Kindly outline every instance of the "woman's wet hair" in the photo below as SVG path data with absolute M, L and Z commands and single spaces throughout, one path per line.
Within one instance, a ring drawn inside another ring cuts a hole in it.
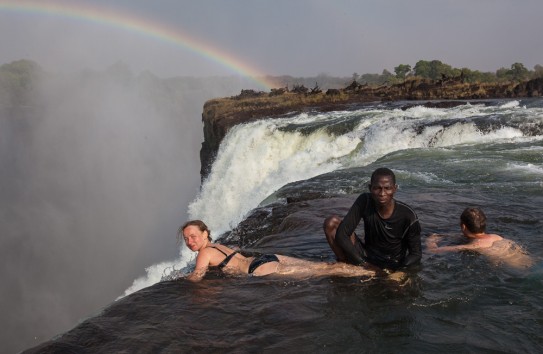
M 485 232 L 486 228 L 486 216 L 482 210 L 478 208 L 466 208 L 462 213 L 460 217 L 461 222 L 465 225 L 470 232 L 475 233 L 481 233 Z
M 211 232 L 207 226 L 203 221 L 199 220 L 192 220 L 188 221 L 179 228 L 178 231 L 177 236 L 178 242 L 182 242 L 180 241 L 183 240 L 183 230 L 189 226 L 197 226 L 200 231 L 202 232 L 207 231 L 208 235 L 208 241 L 212 242 L 211 233 Z

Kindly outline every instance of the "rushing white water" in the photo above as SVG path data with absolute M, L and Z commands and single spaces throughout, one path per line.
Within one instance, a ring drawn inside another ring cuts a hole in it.
M 445 127 L 439 124 L 427 125 L 443 119 L 460 118 L 476 115 L 492 114 L 491 110 L 481 106 L 468 105 L 450 109 L 437 109 L 421 107 L 414 107 L 404 111 L 397 109 L 366 112 L 362 109 L 363 118 L 354 130 L 342 135 L 330 135 L 323 128 L 305 136 L 296 131 L 286 132 L 278 129 L 292 123 L 307 123 L 312 117 L 305 114 L 289 119 L 269 119 L 234 127 L 225 137 L 209 176 L 202 187 L 201 193 L 189 207 L 189 215 L 193 218 L 205 220 L 216 236 L 234 227 L 265 198 L 287 183 L 309 178 L 341 168 L 364 165 L 392 152 L 405 149 L 452 146 L 457 144 L 476 143 L 521 137 L 522 133 L 517 129 L 506 127 L 482 134 L 473 123 L 462 121 Z M 352 111 L 315 115 L 313 123 L 343 115 L 353 115 Z M 516 104 L 507 103 L 507 108 L 519 107 L 515 100 Z M 422 131 L 417 131 L 417 127 L 422 124 L 426 125 Z M 362 141 L 363 147 L 356 150 Z
M 216 235 L 228 230 L 241 221 L 246 214 L 270 194 L 286 183 L 303 179 L 334 170 L 341 167 L 337 159 L 350 153 L 360 141 L 358 138 L 346 135 L 340 136 L 331 136 L 323 130 L 318 130 L 307 136 L 295 131 L 291 132 L 280 131 L 277 127 L 296 121 L 295 118 L 287 120 L 266 120 L 234 127 L 224 139 L 210 174 L 203 186 L 200 195 L 189 207 L 189 215 L 194 218 L 205 220 Z
M 224 138 L 209 175 L 203 184 L 199 195 L 189 206 L 189 217 L 204 220 L 211 230 L 214 238 L 233 228 L 268 196 L 286 184 L 343 168 L 367 165 L 386 155 L 396 151 L 410 149 L 440 148 L 463 144 L 479 144 L 489 142 L 501 142 L 522 138 L 523 133 L 515 127 L 499 126 L 484 132 L 479 130 L 471 117 L 490 117 L 497 114 L 523 114 L 527 108 L 520 106 L 518 101 L 511 101 L 500 106 L 466 105 L 445 109 L 417 106 L 406 110 L 366 108 L 356 111 L 329 112 L 314 115 L 302 114 L 291 118 L 267 119 L 233 127 Z M 171 269 L 181 269 L 191 261 L 194 255 L 182 245 L 179 260 L 158 264 L 147 269 L 147 276 L 137 279 L 124 295 L 159 281 Z M 331 134 L 325 128 L 327 124 L 343 119 L 347 120 L 357 116 L 358 121 L 354 128 L 342 134 Z M 324 126 L 305 135 L 291 126 Z M 421 178 L 435 178 L 430 175 L 421 175 Z

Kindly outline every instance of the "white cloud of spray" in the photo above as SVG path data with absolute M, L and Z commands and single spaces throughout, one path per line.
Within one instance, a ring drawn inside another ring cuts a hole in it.
M 201 84 L 191 87 L 190 82 L 158 80 L 149 75 L 134 76 L 121 65 L 104 73 L 90 73 L 61 77 L 51 75 L 36 85 L 35 95 L 30 104 L 23 107 L 0 107 L 0 118 L 2 158 L 0 216 L 0 272 L 3 280 L 1 312 L 8 328 L 1 335 L 0 341 L 7 348 L 17 351 L 38 343 L 74 326 L 77 321 L 96 312 L 119 296 L 152 263 L 157 270 L 167 259 L 180 261 L 175 236 L 178 226 L 186 220 L 187 206 L 197 193 L 200 181 L 199 151 L 202 138 L 201 110 L 205 100 L 220 95 L 229 95 L 239 91 L 239 87 L 227 88 L 222 84 L 203 89 Z M 233 80 L 235 84 L 243 86 L 245 82 Z

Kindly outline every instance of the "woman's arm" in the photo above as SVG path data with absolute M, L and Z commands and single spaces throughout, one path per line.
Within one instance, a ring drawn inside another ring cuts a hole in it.
M 203 250 L 198 253 L 198 255 L 196 259 L 196 263 L 195 270 L 190 274 L 186 277 L 190 281 L 197 282 L 203 279 L 203 278 L 207 272 L 209 266 L 210 260 L 210 256 L 209 252 L 205 252 L 208 250 Z

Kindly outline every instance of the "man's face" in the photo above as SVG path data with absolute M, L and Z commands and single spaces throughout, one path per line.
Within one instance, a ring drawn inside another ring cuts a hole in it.
M 393 197 L 397 189 L 397 185 L 393 183 L 392 177 L 388 176 L 377 176 L 376 180 L 375 180 L 369 185 L 369 189 L 373 199 L 379 206 L 386 206 L 392 203 Z

